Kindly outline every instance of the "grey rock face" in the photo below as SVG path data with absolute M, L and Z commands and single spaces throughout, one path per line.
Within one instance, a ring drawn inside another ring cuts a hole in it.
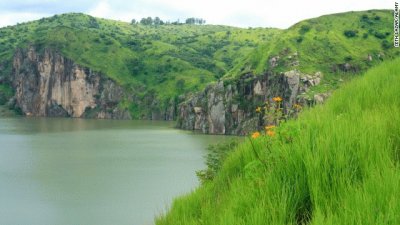
M 110 80 L 105 79 L 99 74 L 89 69 L 76 64 L 71 60 L 64 57 L 59 53 L 50 49 L 44 49 L 43 53 L 36 52 L 36 48 L 32 46 L 27 49 L 18 49 L 14 55 L 12 83 L 15 90 L 15 105 L 20 108 L 25 115 L 32 116 L 66 117 L 87 117 L 86 110 L 98 109 L 98 113 L 91 116 L 100 119 L 105 111 L 113 113 L 122 97 L 123 93 L 123 89 Z M 129 117 L 118 111 L 110 117 L 117 119 Z
M 300 94 L 304 93 L 309 80 L 313 80 L 313 86 L 318 84 L 322 75 L 318 73 L 305 81 L 302 75 L 299 71 L 294 70 L 279 74 L 267 73 L 261 76 L 255 76 L 251 74 L 245 74 L 239 79 L 229 83 L 225 83 L 222 81 L 208 87 L 202 92 L 192 95 L 185 101 L 178 106 L 178 128 L 193 130 L 198 130 L 204 133 L 215 134 L 230 134 L 241 135 L 246 134 L 264 125 L 263 121 L 255 111 L 256 107 L 262 105 L 266 102 L 271 102 L 273 97 L 279 96 L 283 98 L 283 108 L 285 112 L 289 112 L 295 104 L 303 101 L 298 98 Z
M 26 51 L 18 50 L 15 55 L 13 66 L 13 83 L 16 93 L 16 99 L 18 105 L 26 115 L 39 116 L 58 116 L 62 114 L 66 114 L 73 117 L 80 117 L 84 112 L 87 107 L 92 108 L 96 106 L 94 95 L 98 94 L 99 88 L 100 77 L 91 71 L 81 67 L 69 60 L 56 53 L 46 49 L 43 54 L 39 55 L 32 46 Z
M 299 93 L 300 75 L 301 74 L 297 71 L 289 71 L 284 73 L 284 79 L 285 77 L 284 83 L 287 84 L 287 88 L 284 89 L 287 91 L 287 96 L 289 96 L 288 101 L 283 103 L 288 105 L 286 105 L 287 108 L 291 108 L 294 103 L 296 103 L 296 98 Z

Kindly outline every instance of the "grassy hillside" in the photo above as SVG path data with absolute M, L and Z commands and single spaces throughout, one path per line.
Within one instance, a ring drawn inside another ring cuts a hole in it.
M 392 12 L 388 10 L 368 10 L 370 11 L 349 12 L 323 16 L 316 18 L 299 22 L 281 33 L 279 37 L 269 42 L 264 44 L 249 55 L 250 57 L 228 75 L 237 75 L 240 69 L 252 70 L 256 75 L 266 70 L 271 69 L 278 71 L 296 68 L 307 73 L 313 73 L 316 69 L 326 72 L 333 72 L 334 63 L 350 63 L 357 67 L 356 70 L 362 70 L 377 63 L 385 58 L 384 53 L 394 49 L 392 45 L 393 39 Z M 271 68 L 268 61 L 272 56 L 283 55 L 282 63 L 275 68 Z M 297 58 L 300 62 L 298 66 L 286 64 L 290 61 L 290 53 L 298 52 Z M 368 55 L 371 55 L 372 61 L 367 60 Z
M 297 120 L 290 121 L 277 128 L 275 136 L 271 137 L 263 135 L 253 140 L 254 150 L 249 141 L 241 145 L 227 158 L 221 170 L 213 180 L 205 183 L 193 193 L 176 199 L 168 214 L 157 219 L 156 224 L 162 225 L 171 224 L 178 225 L 201 224 L 205 225 L 230 224 L 256 225 L 273 224 L 372 224 L 400 224 L 400 204 L 398 200 L 400 189 L 400 94 L 400 58 L 372 69 L 363 76 L 354 79 L 335 92 L 326 104 L 304 111 Z M 255 158 L 254 149 L 261 159 Z
M 317 92 L 323 92 L 338 87 L 339 80 L 345 80 L 351 78 L 353 74 L 365 72 L 369 68 L 376 65 L 385 60 L 391 59 L 399 56 L 400 51 L 393 47 L 393 25 L 392 12 L 388 10 L 368 10 L 370 11 L 349 12 L 323 16 L 308 20 L 302 21 L 285 30 L 276 38 L 269 42 L 264 43 L 250 54 L 247 59 L 236 65 L 230 72 L 225 75 L 226 79 L 234 78 L 241 74 L 250 72 L 256 74 L 260 74 L 268 70 L 279 72 L 295 69 L 311 74 L 320 71 L 325 75 L 322 85 L 315 87 Z M 275 67 L 271 66 L 270 60 L 276 56 L 280 57 Z
M 268 41 L 279 29 L 257 29 L 249 30 L 224 26 L 204 25 L 142 25 L 138 24 L 132 25 L 128 23 L 97 18 L 82 14 L 71 13 L 56 16 L 14 26 L 0 29 L 0 62 L 9 67 L 1 73 L 6 74 L 10 72 L 9 63 L 16 47 L 22 47 L 32 44 L 43 47 L 51 47 L 58 50 L 78 63 L 101 72 L 110 77 L 122 85 L 137 90 L 156 92 L 160 97 L 170 98 L 186 92 L 200 90 L 208 83 L 221 77 L 236 64 L 242 58 L 257 47 L 262 42 Z
M 338 81 L 347 78 L 347 74 L 357 73 L 383 61 L 398 56 L 399 50 L 392 47 L 392 13 L 388 10 L 362 12 L 351 12 L 325 16 L 300 22 L 285 30 L 266 28 L 252 28 L 246 29 L 213 25 L 132 25 L 128 23 L 91 17 L 87 15 L 75 13 L 65 14 L 0 29 L 0 79 L 11 74 L 12 58 L 15 48 L 34 44 L 40 48 L 49 47 L 59 50 L 66 56 L 81 64 L 106 75 L 125 87 L 126 92 L 134 96 L 123 101 L 120 106 L 129 108 L 134 119 L 150 110 L 148 99 L 157 99 L 160 108 L 169 104 L 170 100 L 188 92 L 200 91 L 209 83 L 221 78 L 232 79 L 249 72 L 259 74 L 269 70 L 278 72 L 298 69 L 305 73 L 324 72 L 323 85 L 313 88 L 318 92 L 323 92 L 337 87 Z M 0 96 L 9 96 L 11 92 L 3 93 L 1 89 L 6 89 L 4 82 L 0 82 Z M 279 56 L 275 66 L 271 66 L 270 60 Z

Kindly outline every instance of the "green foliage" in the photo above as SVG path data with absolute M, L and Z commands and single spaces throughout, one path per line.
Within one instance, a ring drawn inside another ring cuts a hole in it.
M 343 71 L 333 69 L 346 62 L 344 60 L 346 56 L 351 56 L 353 59 L 351 64 L 358 67 L 357 71 L 365 71 L 381 62 L 381 60 L 386 60 L 395 58 L 400 52 L 398 48 L 382 48 L 382 41 L 375 37 L 376 32 L 385 35 L 385 39 L 390 42 L 393 42 L 393 37 L 385 34 L 392 32 L 392 27 L 386 25 L 393 23 L 392 12 L 388 10 L 373 10 L 362 12 L 349 12 L 323 16 L 316 18 L 300 22 L 285 30 L 282 30 L 273 35 L 269 36 L 266 42 L 262 44 L 250 53 L 245 60 L 239 61 L 232 70 L 227 72 L 223 79 L 233 79 L 247 73 L 261 74 L 267 71 L 278 72 L 283 72 L 295 69 L 305 73 L 313 74 L 317 71 L 321 71 L 325 75 L 323 80 L 330 82 L 326 85 L 334 86 L 335 78 L 342 76 Z M 271 67 L 270 59 L 275 56 L 279 56 L 278 66 Z M 344 35 L 345 31 L 353 31 L 352 34 L 358 32 L 355 37 L 349 38 Z M 367 61 L 366 58 L 369 55 L 378 60 Z M 296 52 L 299 57 L 293 57 Z M 334 79 L 327 80 L 326 77 L 330 77 Z M 378 16 L 380 19 L 373 19 Z
M 345 56 L 344 60 L 345 62 L 349 62 L 353 60 L 353 57 L 351 56 Z
M 400 88 L 400 58 L 372 69 L 363 76 L 358 77 L 337 90 L 325 104 L 303 111 L 296 120 L 286 122 L 276 129 L 276 137 L 261 136 L 254 140 L 253 145 L 266 165 L 265 167 L 255 156 L 250 142 L 239 145 L 233 153 L 229 154 L 220 170 L 211 182 L 207 182 L 190 194 L 176 199 L 168 213 L 156 219 L 157 225 L 178 224 L 201 224 L 205 225 L 232 224 L 312 224 L 344 225 L 351 224 L 380 224 L 395 225 L 400 224 L 400 205 L 397 200 L 400 189 L 400 96 L 397 92 Z
M 176 83 L 176 89 L 181 93 L 183 92 L 185 84 L 185 80 L 181 79 L 179 79 Z
M 296 42 L 299 43 L 301 43 L 303 41 L 303 37 L 300 36 L 296 38 Z
M 238 140 L 231 140 L 226 142 L 210 145 L 208 148 L 208 153 L 205 158 L 207 167 L 206 169 L 198 171 L 196 171 L 196 174 L 200 181 L 203 183 L 210 181 L 212 181 L 220 170 L 226 158 L 236 147 L 239 143 Z
M 299 33 L 303 35 L 304 34 L 308 32 L 309 30 L 310 32 L 311 26 L 307 24 L 305 24 L 301 26 L 299 32 Z
M 11 73 L 12 57 L 16 47 L 26 47 L 32 43 L 40 50 L 51 47 L 58 50 L 77 63 L 88 67 L 109 77 L 124 87 L 129 95 L 140 96 L 140 101 L 145 103 L 146 95 L 155 95 L 160 102 L 173 98 L 188 91 L 202 90 L 207 83 L 222 79 L 233 79 L 246 73 L 261 74 L 268 70 L 279 72 L 297 69 L 305 73 L 313 73 L 320 71 L 334 83 L 327 83 L 331 88 L 336 81 L 334 77 L 340 76 L 341 70 L 332 70 L 345 62 L 345 57 L 352 56 L 351 64 L 357 65 L 357 71 L 364 71 L 384 60 L 395 57 L 399 49 L 389 47 L 388 43 L 394 42 L 387 34 L 392 29 L 386 25 L 392 22 L 391 12 L 387 10 L 374 10 L 370 12 L 354 12 L 325 16 L 300 22 L 285 30 L 266 28 L 243 29 L 225 26 L 184 24 L 177 22 L 179 26 L 163 22 L 160 18 L 144 18 L 145 25 L 135 22 L 133 24 L 97 18 L 82 14 L 70 13 L 21 24 L 0 29 L 0 64 L 6 65 L 6 69 L 0 71 L 0 75 L 7 76 Z M 360 34 L 370 34 L 370 38 L 347 38 L 342 34 L 347 30 L 354 30 L 358 29 Z M 271 69 L 269 61 L 274 56 L 281 56 L 277 67 Z M 147 110 L 140 107 L 132 111 L 139 117 Z M 368 61 L 364 59 L 369 55 L 380 60 Z M 203 23 L 200 19 L 193 18 L 188 22 Z M 382 40 L 374 37 L 378 34 L 386 36 Z M 183 88 L 178 85 L 182 83 L 183 79 Z M 148 91 L 153 89 L 154 93 Z
M 153 25 L 153 21 L 152 17 L 146 17 L 148 18 L 143 18 L 140 20 L 140 24 L 145 25 Z
M 0 84 L 0 105 L 2 105 L 6 104 L 9 99 L 13 96 L 13 92 L 10 86 L 6 84 Z
M 356 37 L 356 36 L 358 32 L 357 30 L 345 30 L 344 33 L 345 36 L 349 38 Z
M 199 18 L 195 18 L 191 17 L 193 18 L 187 18 L 185 21 L 186 24 L 196 24 L 200 25 L 205 24 L 206 21 L 203 19 Z
M 390 41 L 384 40 L 382 42 L 382 48 L 386 50 L 392 47 L 392 43 L 388 42 Z
M 375 31 L 374 35 L 376 38 L 381 39 L 385 39 L 386 37 L 386 35 L 384 33 L 376 32 Z
M 243 60 L 251 51 L 264 41 L 263 37 L 273 33 L 277 29 L 254 29 L 250 31 L 246 29 L 225 26 L 180 24 L 179 26 L 164 23 L 160 18 L 144 18 L 139 25 L 135 20 L 133 24 L 97 18 L 82 14 L 70 13 L 21 24 L 0 29 L 0 67 L 3 62 L 11 62 L 16 47 L 26 48 L 30 44 L 34 44 L 40 52 L 45 48 L 52 48 L 58 50 L 67 57 L 73 59 L 76 63 L 86 66 L 111 78 L 126 89 L 131 94 L 142 97 L 141 101 L 145 102 L 145 96 L 152 94 L 148 90 L 152 90 L 160 102 L 176 97 L 184 92 L 201 90 L 208 83 L 220 78 L 238 62 Z M 145 113 L 145 109 L 132 108 L 136 118 Z M 10 67 L 0 71 L 7 77 L 10 73 Z M 204 24 L 204 20 L 194 18 L 194 24 Z M 229 39 L 224 35 L 230 32 Z M 8 66 L 13 63 L 3 63 Z

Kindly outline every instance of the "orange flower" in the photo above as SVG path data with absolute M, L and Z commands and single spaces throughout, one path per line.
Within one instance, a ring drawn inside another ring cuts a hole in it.
M 261 107 L 257 107 L 256 110 L 257 113 L 260 113 L 261 111 Z
M 276 127 L 273 125 L 267 125 L 269 126 L 265 126 L 265 130 L 267 130 L 267 131 L 272 129 Z
M 266 134 L 271 137 L 275 136 L 275 132 L 271 130 L 267 130 Z
M 282 100 L 282 98 L 278 96 L 271 99 L 275 102 L 281 102 Z
M 260 135 L 260 133 L 259 132 L 255 132 L 250 136 L 254 139 L 255 139 L 259 137 Z

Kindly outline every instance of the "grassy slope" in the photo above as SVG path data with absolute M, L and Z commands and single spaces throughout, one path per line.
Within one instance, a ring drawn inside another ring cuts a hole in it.
M 328 15 L 299 22 L 281 33 L 280 37 L 264 44 L 261 48 L 254 50 L 247 60 L 226 75 L 231 76 L 240 74 L 239 70 L 247 68 L 257 74 L 261 73 L 269 68 L 268 61 L 271 56 L 278 55 L 286 48 L 291 52 L 298 52 L 300 63 L 299 67 L 291 67 L 292 69 L 297 68 L 307 73 L 311 73 L 318 69 L 324 72 L 331 72 L 332 63 L 340 63 L 349 62 L 359 66 L 364 69 L 379 62 L 378 58 L 378 54 L 386 51 L 394 50 L 391 44 L 388 48 L 383 48 L 382 43 L 386 41 L 391 43 L 393 42 L 392 31 L 392 12 L 388 10 L 369 10 L 371 11 L 350 12 Z M 346 37 L 343 32 L 350 30 L 357 32 L 355 37 Z M 369 53 L 376 59 L 369 63 L 366 59 Z M 290 66 L 276 68 L 275 70 L 290 69 Z
M 188 225 L 193 224 L 244 224 L 333 224 L 400 224 L 400 205 L 398 198 L 400 191 L 400 96 L 397 92 L 400 88 L 400 58 L 390 62 L 386 62 L 368 72 L 364 76 L 356 78 L 335 92 L 326 104 L 304 111 L 297 120 L 288 122 L 279 128 L 275 138 L 262 137 L 255 140 L 255 148 L 266 162 L 266 167 L 255 159 L 249 142 L 242 144 L 225 162 L 223 168 L 214 181 L 207 183 L 199 188 L 193 193 L 176 199 L 168 214 L 157 219 L 157 225 L 174 224 Z
M 95 18 L 82 14 L 71 13 L 0 29 L 0 62 L 9 62 L 16 47 L 22 47 L 33 43 L 40 46 L 49 46 L 62 51 L 67 56 L 79 63 L 101 72 L 112 78 L 120 84 L 137 90 L 155 92 L 162 98 L 174 97 L 187 91 L 201 90 L 208 83 L 222 76 L 229 70 L 242 58 L 257 47 L 260 43 L 268 40 L 279 29 L 256 29 L 249 31 L 244 29 L 225 26 L 205 25 L 173 25 L 153 26 L 133 25 L 123 22 Z M 6 75 L 12 68 L 8 68 L 2 72 Z M 182 88 L 176 87 L 183 83 Z
M 302 72 L 312 74 L 319 70 L 325 75 L 322 85 L 314 88 L 316 92 L 324 92 L 328 90 L 337 88 L 340 80 L 346 80 L 351 77 L 352 73 L 344 73 L 341 71 L 333 71 L 334 65 L 349 63 L 356 68 L 359 72 L 363 72 L 385 60 L 389 60 L 400 55 L 400 50 L 393 47 L 393 26 L 392 11 L 386 10 L 368 10 L 370 11 L 350 12 L 328 15 L 299 22 L 281 33 L 279 37 L 262 45 L 251 53 L 247 59 L 238 64 L 230 71 L 225 75 L 225 79 L 229 79 L 234 78 L 244 73 L 251 72 L 255 74 L 260 74 L 267 70 L 279 72 L 297 69 Z M 271 68 L 268 62 L 272 56 L 280 55 L 280 60 L 279 65 L 275 68 Z M 291 66 L 287 63 L 294 60 L 288 59 L 293 56 L 296 51 L 298 55 L 299 66 Z M 349 30 L 357 32 L 355 37 L 345 37 L 344 32 Z M 367 60 L 368 55 L 372 55 L 372 61 Z M 287 54 L 282 54 L 286 50 Z
M 231 79 L 248 72 L 260 74 L 267 70 L 282 71 L 297 69 L 307 73 L 322 71 L 324 75 L 323 85 L 314 88 L 316 92 L 323 92 L 337 87 L 338 81 L 347 77 L 339 72 L 332 72 L 332 66 L 349 62 L 362 71 L 384 60 L 397 56 L 400 52 L 389 45 L 388 49 L 382 46 L 382 42 L 392 43 L 393 35 L 386 35 L 392 31 L 392 15 L 390 10 L 364 12 L 352 12 L 325 16 L 300 22 L 285 30 L 260 28 L 244 29 L 225 26 L 205 25 L 173 25 L 153 26 L 131 25 L 127 23 L 91 17 L 83 14 L 65 14 L 0 29 L 0 77 L 11 74 L 11 60 L 15 48 L 35 44 L 43 47 L 48 46 L 58 49 L 64 54 L 79 63 L 101 72 L 115 80 L 129 91 L 134 93 L 145 102 L 145 95 L 155 94 L 162 104 L 166 104 L 169 100 L 187 92 L 201 90 L 209 83 L 221 78 Z M 120 106 L 130 108 L 136 118 L 140 113 L 134 103 L 127 100 L 122 102 Z M 269 68 L 268 60 L 274 55 L 281 55 L 279 66 L 275 68 Z M 299 66 L 291 66 L 287 65 L 294 52 L 298 53 Z M 356 37 L 348 38 L 342 33 L 346 30 L 354 30 L 358 32 Z M 365 60 L 369 53 L 374 57 L 372 63 Z M 376 37 L 376 33 L 383 34 L 380 38 Z

